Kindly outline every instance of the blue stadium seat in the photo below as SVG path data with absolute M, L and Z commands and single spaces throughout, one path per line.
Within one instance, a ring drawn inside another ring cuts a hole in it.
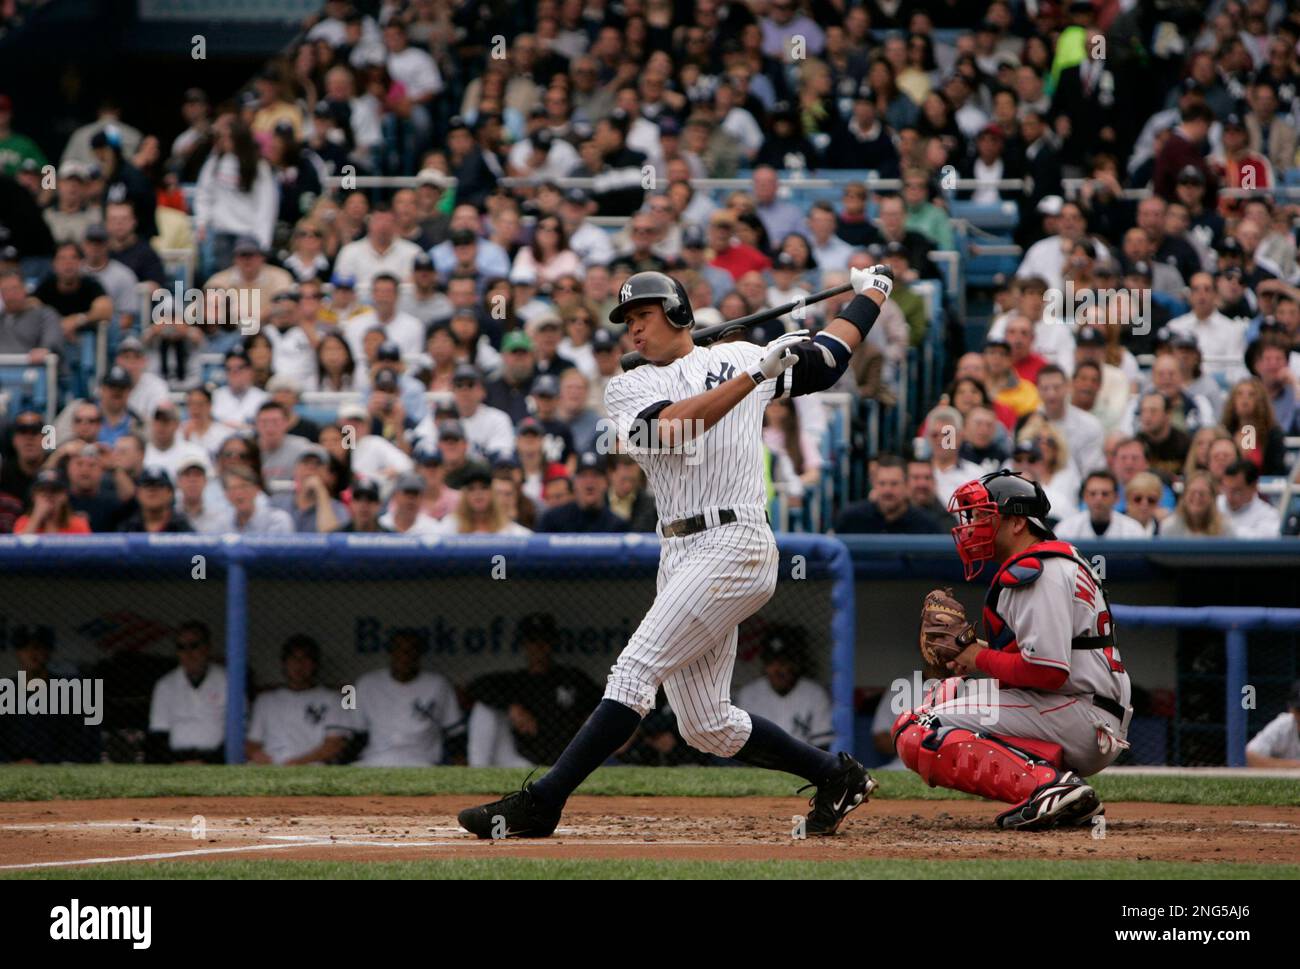
M 988 233 L 1013 233 L 1018 226 L 1019 220 L 1019 211 L 1017 205 L 1010 200 L 992 204 L 977 203 L 966 200 L 954 200 L 950 202 L 951 217 L 967 220 L 973 226 Z
M 0 389 L 10 397 L 7 410 L 10 418 L 21 411 L 29 410 L 38 412 L 45 415 L 51 402 L 50 397 L 51 392 L 45 367 L 28 363 L 0 364 Z M 58 388 L 53 388 L 56 394 Z

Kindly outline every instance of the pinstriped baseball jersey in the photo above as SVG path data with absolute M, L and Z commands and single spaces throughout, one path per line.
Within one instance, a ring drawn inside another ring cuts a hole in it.
M 621 442 L 645 471 L 654 493 L 662 523 L 696 515 L 710 508 L 767 507 L 763 469 L 762 416 L 767 403 L 775 397 L 789 396 L 790 384 L 785 374 L 761 384 L 703 435 L 670 452 L 651 450 L 644 446 L 653 439 L 642 415 L 658 413 L 656 408 L 703 394 L 729 379 L 756 370 L 765 353 L 765 349 L 747 341 L 699 347 L 665 367 L 648 364 L 610 379 L 604 398 L 609 416 L 617 425 Z

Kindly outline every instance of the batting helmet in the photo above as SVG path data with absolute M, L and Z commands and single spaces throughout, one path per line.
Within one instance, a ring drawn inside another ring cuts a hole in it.
M 688 328 L 694 326 L 695 320 L 686 291 L 680 282 L 664 273 L 653 271 L 646 271 L 630 275 L 619 290 L 618 302 L 610 312 L 609 320 L 618 326 L 624 322 L 624 313 L 631 303 L 652 299 L 661 300 L 666 317 L 675 327 Z
M 1054 535 L 1045 520 L 1050 512 L 1050 502 L 1040 485 L 1010 470 L 1002 470 L 965 483 L 955 490 L 948 505 L 948 511 L 955 516 L 958 523 L 951 531 L 968 581 L 978 575 L 987 561 L 993 557 L 995 536 L 1003 516 L 1022 516 L 1028 519 L 1030 530 L 1040 539 L 1053 539 Z

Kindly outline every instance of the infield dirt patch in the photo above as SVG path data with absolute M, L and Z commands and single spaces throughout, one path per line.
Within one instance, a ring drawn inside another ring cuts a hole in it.
M 876 800 L 852 813 L 836 838 L 798 840 L 792 837 L 793 817 L 807 809 L 804 800 L 781 798 L 574 797 L 554 838 L 540 841 L 481 842 L 459 829 L 454 816 L 462 808 L 483 800 L 473 796 L 365 797 L 199 797 L 76 801 L 15 802 L 0 804 L 0 869 L 135 860 L 178 861 L 259 855 L 321 860 L 408 860 L 435 857 L 484 857 L 487 852 L 531 858 L 631 858 L 729 860 L 849 860 L 862 853 L 876 858 L 1133 860 L 1300 863 L 1300 807 L 1223 807 L 1120 802 L 1108 804 L 1104 839 L 1085 828 L 1032 834 L 1003 832 L 991 827 L 998 805 L 963 801 Z M 202 837 L 195 838 L 195 816 L 203 818 Z

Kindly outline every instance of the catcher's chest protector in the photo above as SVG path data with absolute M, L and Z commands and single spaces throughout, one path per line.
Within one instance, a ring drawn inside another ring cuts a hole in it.
M 1059 541 L 1044 541 L 1009 559 L 1001 566 L 990 584 L 982 614 L 988 644 L 990 648 L 1004 650 L 1013 647 L 1016 641 L 1015 632 L 995 610 L 1001 589 L 1023 587 L 1037 580 L 1042 575 L 1044 559 L 1067 558 L 1077 563 L 1096 583 L 1096 595 L 1101 597 L 1104 613 L 1109 618 L 1109 606 L 1104 589 L 1089 564 L 1070 543 Z M 1112 619 L 1104 635 L 1075 637 L 1071 644 L 1073 649 L 1098 649 L 1103 650 L 1113 672 L 1122 672 L 1124 667 L 1113 658 L 1111 649 L 1116 643 Z

